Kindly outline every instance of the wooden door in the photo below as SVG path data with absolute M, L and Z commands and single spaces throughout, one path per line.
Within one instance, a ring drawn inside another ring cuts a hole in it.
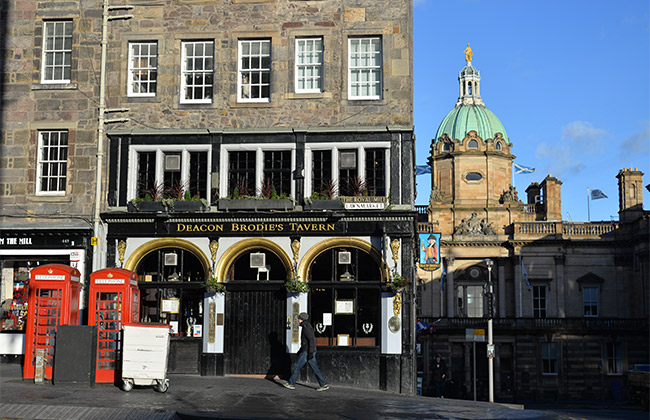
M 266 287 L 262 291 L 258 288 L 238 288 L 227 293 L 226 298 L 225 338 L 224 359 L 226 374 L 261 374 L 271 377 L 278 375 L 285 378 L 290 370 L 290 358 L 286 351 L 285 343 L 286 293 L 282 287 Z

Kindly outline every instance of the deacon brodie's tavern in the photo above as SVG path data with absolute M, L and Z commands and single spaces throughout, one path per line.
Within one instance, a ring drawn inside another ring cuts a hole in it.
M 299 347 L 298 311 L 309 312 L 317 337 L 319 363 L 330 383 L 407 393 L 415 393 L 414 324 L 413 290 L 408 288 L 395 296 L 386 284 L 397 274 L 414 278 L 414 142 L 412 112 L 412 1 L 408 1 L 194 0 L 168 0 L 141 4 L 130 11 L 134 18 L 112 23 L 108 55 L 108 102 L 129 120 L 107 128 L 107 208 L 100 214 L 105 228 L 106 264 L 136 271 L 140 279 L 142 321 L 170 323 L 172 331 L 169 371 L 210 375 L 235 374 L 288 375 L 293 354 Z M 292 280 L 308 285 L 308 292 L 288 293 L 284 283 Z M 205 281 L 213 277 L 227 291 L 206 294 Z

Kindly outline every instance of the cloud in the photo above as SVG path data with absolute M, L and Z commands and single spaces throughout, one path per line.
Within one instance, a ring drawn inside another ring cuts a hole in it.
M 646 121 L 642 124 L 646 127 L 640 131 L 633 134 L 626 138 L 621 145 L 620 152 L 620 158 L 627 159 L 638 156 L 647 156 L 650 151 L 650 121 Z
M 561 134 L 563 139 L 571 144 L 583 148 L 585 146 L 586 150 L 597 151 L 600 145 L 608 134 L 607 130 L 594 127 L 590 122 L 580 121 L 574 121 L 562 127 Z
M 544 171 L 557 177 L 561 178 L 565 175 L 577 175 L 585 169 L 586 165 L 575 156 L 580 154 L 573 153 L 571 145 L 565 144 L 552 144 L 545 142 L 541 142 L 538 146 L 536 152 L 536 159 L 545 163 Z

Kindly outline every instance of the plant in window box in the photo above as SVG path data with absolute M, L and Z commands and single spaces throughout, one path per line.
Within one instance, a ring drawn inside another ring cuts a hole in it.
M 313 193 L 311 197 L 305 199 L 305 207 L 309 210 L 339 210 L 344 208 L 343 202 L 335 198 L 337 194 L 337 188 L 336 183 L 332 180 L 327 180 L 322 182 L 319 191 Z
M 151 212 L 166 211 L 166 205 L 163 201 L 164 197 L 164 185 L 154 181 L 152 185 L 148 188 L 142 188 L 140 191 L 139 196 L 135 198 L 128 203 L 128 207 L 129 211 L 140 211 Z
M 303 282 L 297 274 L 294 274 L 284 285 L 287 292 L 290 293 L 305 293 L 309 291 L 307 283 Z
M 213 276 L 210 276 L 206 282 L 204 286 L 205 289 L 207 293 L 223 293 L 226 291 L 226 287 L 225 283 L 219 282 L 217 278 Z
M 393 293 L 398 293 L 403 291 L 408 285 L 408 279 L 397 272 L 396 268 L 391 274 L 391 278 L 389 282 L 387 282 L 386 287 L 391 289 Z

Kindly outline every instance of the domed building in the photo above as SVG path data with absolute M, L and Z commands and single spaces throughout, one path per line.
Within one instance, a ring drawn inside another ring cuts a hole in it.
M 530 183 L 521 199 L 512 182 L 514 160 L 513 145 L 500 119 L 486 107 L 480 94 L 481 74 L 471 63 L 471 50 L 459 75 L 459 97 L 455 106 L 443 119 L 432 141 L 428 161 L 431 167 L 432 189 L 428 206 L 419 206 L 418 316 L 420 331 L 418 335 L 422 394 L 433 395 L 429 369 L 434 355 L 441 354 L 448 367 L 448 384 L 445 394 L 449 397 L 497 401 L 621 398 L 628 368 L 650 359 L 648 346 L 650 289 L 648 231 L 650 212 L 642 210 L 643 172 L 630 168 L 619 171 L 619 222 L 566 222 L 561 219 L 561 181 L 549 174 L 540 182 Z

